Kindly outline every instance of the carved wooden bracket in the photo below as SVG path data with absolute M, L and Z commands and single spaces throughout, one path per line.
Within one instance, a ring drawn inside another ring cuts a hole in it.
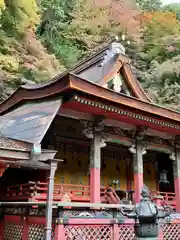
M 180 135 L 176 135 L 174 140 L 173 143 L 174 146 L 180 148 Z
M 133 144 L 132 147 L 129 148 L 130 153 L 134 154 L 133 155 L 137 153 L 136 145 Z M 140 153 L 143 155 L 145 155 L 147 152 L 144 146 L 143 145 L 140 149 Z
M 144 126 L 140 126 L 136 128 L 135 136 L 137 140 L 144 140 L 144 138 L 147 132 L 148 128 L 149 127 Z
M 101 137 L 101 140 L 100 147 L 104 147 L 106 146 L 106 142 L 109 136 L 109 134 L 108 134 L 103 131 L 105 126 L 105 124 L 101 121 L 103 120 L 99 121 L 94 121 L 82 120 L 81 123 L 82 123 L 84 128 L 83 129 L 83 134 L 89 139 L 93 139 L 94 137 L 94 132 L 99 133 Z
M 137 153 L 137 150 L 135 145 L 131 145 L 133 146 L 129 148 L 130 153 L 135 154 Z M 143 147 L 141 150 L 141 154 L 144 155 L 147 153 L 145 148 Z
M 173 152 L 169 155 L 169 158 L 173 161 L 177 160 L 176 159 L 176 154 L 177 153 Z

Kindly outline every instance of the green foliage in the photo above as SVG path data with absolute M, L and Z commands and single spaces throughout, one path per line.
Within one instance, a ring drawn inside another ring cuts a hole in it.
M 8 56 L 9 55 L 3 56 L 5 55 L 0 55 L 0 66 L 2 70 L 4 70 L 14 72 L 18 72 L 19 67 L 19 63 L 18 59 L 17 59 L 10 55 Z
M 139 78 L 148 94 L 154 102 L 164 106 L 180 110 L 180 74 L 179 70 L 180 58 L 180 45 L 179 41 L 180 27 L 180 23 L 176 18 L 176 14 L 172 11 L 164 11 L 163 10 L 150 13 L 144 13 L 142 18 L 143 26 L 142 41 L 138 55 L 136 55 L 137 61 L 136 65 L 138 78 Z
M 0 16 L 2 12 L 5 8 L 5 5 L 4 0 L 0 0 Z
M 102 8 L 89 4 L 89 1 L 83 0 L 42 0 L 41 5 L 43 8 L 42 20 L 37 32 L 41 39 L 43 43 L 47 48 L 51 52 L 55 54 L 57 58 L 61 60 L 66 67 L 70 67 L 78 60 L 84 56 L 92 45 L 93 44 L 101 39 L 100 33 L 103 29 L 100 27 L 101 23 L 93 20 L 97 20 L 97 16 L 101 14 L 101 10 Z
M 145 89 L 147 89 L 147 92 L 150 97 L 157 103 L 164 106 L 176 109 L 180 109 L 180 78 L 179 80 L 180 73 L 179 68 L 180 60 L 180 56 L 178 56 L 171 59 L 172 60 L 167 60 L 160 64 L 156 61 L 152 61 L 150 65 L 149 64 L 149 69 L 145 74 L 141 76 L 144 80 L 143 84 Z
M 98 45 L 103 43 L 110 39 L 113 34 L 119 34 L 126 26 L 132 30 L 136 29 L 136 26 L 132 26 L 127 22 L 134 12 L 134 8 L 130 6 L 131 1 L 119 1 L 113 0 L 107 4 L 100 0 L 93 1 L 87 0 L 41 0 L 41 6 L 43 6 L 42 20 L 37 32 L 38 35 L 49 51 L 55 54 L 57 58 L 61 60 L 66 67 L 69 68 L 77 61 L 94 50 Z M 120 7 L 130 15 L 120 13 L 119 11 Z
M 166 5 L 164 8 L 165 11 L 169 11 L 176 14 L 177 21 L 178 20 L 180 20 L 180 3 L 171 3 L 173 4 Z
M 169 58 L 173 57 L 177 50 L 178 41 L 174 41 L 179 36 L 180 32 L 180 25 L 175 16 L 173 13 L 169 12 L 158 11 L 150 14 L 145 14 L 142 18 L 144 30 L 142 36 L 141 53 L 142 59 L 148 63 L 149 63 L 154 60 L 157 60 L 158 62 L 162 62 Z M 176 48 L 176 51 L 170 51 L 170 47 Z M 173 41 L 171 36 L 172 35 L 174 39 Z
M 11 33 L 12 31 L 12 35 L 14 32 L 23 33 L 26 29 L 30 28 L 34 29 L 36 25 L 37 25 L 39 21 L 38 8 L 35 0 L 27 0 L 29 1 L 23 0 L 13 0 L 9 3 L 10 2 L 6 0 L 5 2 L 7 6 L 3 12 L 1 16 L 0 23 L 1 23 L 2 27 L 6 32 Z
M 37 30 L 37 34 L 41 39 L 43 43 L 47 48 L 50 52 L 54 53 L 66 66 L 70 66 L 76 59 L 77 61 L 78 56 L 81 56 L 81 52 L 79 50 L 76 46 L 76 41 L 70 41 L 66 36 L 68 33 L 68 26 L 71 22 L 72 17 L 71 14 L 73 8 L 74 0 L 42 0 L 40 3 L 42 9 L 42 13 L 41 22 Z
M 1 78 L 0 86 L 1 100 L 7 97 L 7 95 L 12 93 L 12 92 L 21 82 L 24 78 L 28 78 L 35 82 L 47 81 L 57 74 L 64 68 L 55 58 L 54 56 L 49 54 L 43 46 L 41 42 L 37 39 L 34 32 L 39 21 L 39 9 L 37 5 L 35 0 L 13 0 L 11 1 L 5 0 L 6 8 L 3 1 L 0 2 L 1 11 L 0 20 L 0 80 Z M 29 71 L 31 74 L 27 74 Z
M 161 0 L 136 0 L 136 2 L 143 10 L 148 11 L 155 11 L 160 10 L 160 9 L 162 5 L 162 4 Z
M 47 81 L 65 69 L 71 67 L 80 59 L 94 52 L 100 45 L 105 44 L 115 35 L 121 35 L 125 30 L 132 44 L 128 45 L 124 44 L 131 59 L 136 74 L 148 95 L 152 98 L 154 102 L 173 108 L 180 109 L 180 73 L 179 69 L 180 61 L 180 4 L 171 4 L 162 8 L 160 0 L 124 0 L 119 1 L 115 0 L 108 1 L 96 0 L 94 1 L 88 0 L 0 0 L 0 94 L 1 100 L 7 97 L 20 84 L 28 81 L 38 83 Z M 135 5 L 135 2 L 139 5 L 137 9 Z

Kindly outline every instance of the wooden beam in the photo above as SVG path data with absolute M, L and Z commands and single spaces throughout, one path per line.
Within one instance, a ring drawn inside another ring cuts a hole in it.
M 0 152 L 0 158 L 3 159 L 14 159 L 19 160 L 17 159 L 29 160 L 30 158 L 30 151 L 17 150 L 7 149 L 2 149 L 1 147 Z
M 146 149 L 148 150 L 152 150 L 160 152 L 163 152 L 168 154 L 172 153 L 173 149 L 173 147 L 165 145 L 154 143 L 144 142 L 145 146 L 146 144 Z M 111 135 L 108 141 L 108 142 L 113 143 L 120 144 L 118 145 L 128 146 L 126 147 L 132 146 L 133 140 L 134 139 L 124 137 L 122 136 L 113 135 L 112 137 Z
M 25 160 L 21 160 L 13 161 L 4 160 L 0 159 L 0 163 L 2 163 L 8 165 L 12 168 L 17 168 L 21 167 L 26 168 L 36 169 L 49 170 L 50 168 L 51 167 L 47 164 L 43 163 L 39 161 L 35 161 L 29 160 L 30 161 Z
M 107 138 L 107 143 L 113 143 L 127 147 L 131 147 L 133 142 L 133 139 L 121 136 L 115 135 L 110 135 L 108 139 Z M 155 143 L 143 142 L 145 143 L 147 147 L 145 148 L 148 150 L 153 150 L 159 152 L 163 152 L 168 154 L 172 153 L 173 147 L 165 145 Z M 89 144 L 89 140 L 87 139 L 88 140 L 75 139 L 71 139 L 59 136 L 56 136 L 58 140 L 59 141 L 63 143 L 71 144 L 80 145 L 88 146 Z
M 40 161 L 46 161 L 48 159 L 54 159 L 55 155 L 56 155 L 57 151 L 53 150 L 42 150 L 39 160 Z
M 29 151 L 20 150 L 6 149 L 0 148 L 0 159 L 18 160 L 30 160 L 31 158 L 31 152 Z M 48 150 L 42 150 L 42 153 L 40 155 L 40 159 L 38 160 L 42 161 L 46 161 L 45 160 L 54 158 L 54 157 L 57 152 L 58 151 Z
M 94 116 L 91 115 L 91 114 L 79 112 L 74 110 L 67 109 L 62 107 L 62 108 L 59 109 L 58 114 L 63 117 L 66 117 L 71 119 L 75 119 L 79 120 L 79 119 L 83 120 L 87 120 L 92 121 L 94 120 Z

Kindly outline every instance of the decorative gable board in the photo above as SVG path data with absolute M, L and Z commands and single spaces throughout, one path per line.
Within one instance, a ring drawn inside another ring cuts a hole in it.
M 76 75 L 78 76 L 89 81 L 97 83 L 99 82 L 106 77 L 111 70 L 114 66 L 117 60 L 117 56 L 114 56 L 113 58 L 108 61 L 102 66 L 101 67 L 101 63 L 103 59 L 102 57 L 101 60 L 87 68 L 87 69 L 83 71 Z
M 125 54 L 125 48 L 118 42 L 116 41 L 111 43 L 111 44 L 94 55 L 90 56 L 87 60 L 82 62 L 70 72 L 74 75 L 88 81 L 98 84 L 103 87 L 108 88 L 117 92 L 123 94 L 137 98 L 143 101 L 150 101 L 141 87 L 134 74 L 131 67 L 129 58 Z M 113 81 L 113 84 L 110 83 Z M 108 86 L 111 85 L 111 87 Z

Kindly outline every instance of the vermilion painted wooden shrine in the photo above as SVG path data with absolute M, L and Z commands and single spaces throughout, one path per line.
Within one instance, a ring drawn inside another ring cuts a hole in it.
M 119 204 L 133 204 L 139 201 L 141 190 L 144 183 L 151 190 L 154 201 L 158 198 L 158 204 L 170 204 L 178 213 L 180 210 L 180 113 L 153 104 L 141 87 L 132 70 L 130 59 L 126 56 L 123 46 L 117 42 L 112 42 L 106 47 L 68 71 L 58 76 L 46 84 L 34 85 L 27 84 L 20 87 L 5 101 L 0 106 L 0 124 L 1 142 L 0 146 L 1 202 L 39 202 L 46 201 L 48 185 L 47 178 L 50 169 L 42 161 L 54 158 L 65 160 L 59 164 L 55 176 L 55 185 L 53 198 L 55 202 L 68 202 Z M 19 226 L 18 231 L 21 236 L 26 233 L 25 228 L 19 217 L 6 213 L 4 219 L 4 229 L 1 233 L 4 239 L 8 239 L 8 228 L 11 233 L 15 223 Z M 31 215 L 29 224 L 37 227 L 44 224 L 44 218 L 35 219 Z M 106 220 L 99 221 L 95 220 L 94 226 L 100 226 L 104 229 L 111 227 Z M 76 228 L 73 230 L 66 225 L 64 239 L 74 239 L 66 232 L 70 231 L 72 236 Z M 93 228 L 83 220 L 76 225 L 86 224 L 85 228 Z M 132 235 L 122 235 L 120 239 L 132 239 Z M 116 225 L 120 229 L 126 229 L 127 225 Z M 57 232 L 55 238 L 60 239 Z M 99 239 L 87 237 L 84 239 Z

